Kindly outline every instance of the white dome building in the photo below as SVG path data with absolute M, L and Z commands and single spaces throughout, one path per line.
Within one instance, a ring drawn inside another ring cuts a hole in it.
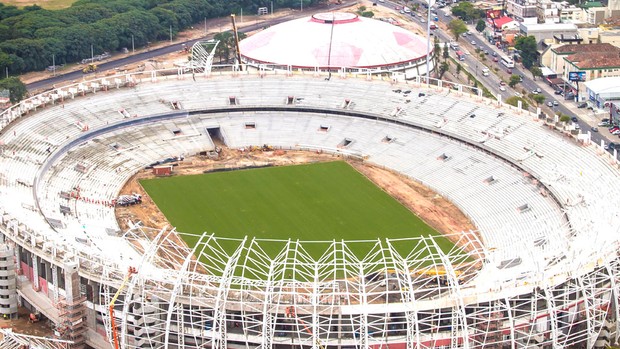
M 427 44 L 424 38 L 401 27 L 382 21 L 360 17 L 354 13 L 323 13 L 275 25 L 240 42 L 240 49 L 243 62 L 256 67 L 263 65 L 268 66 L 273 65 L 282 66 L 282 69 L 293 69 L 338 70 L 343 68 L 363 72 L 382 73 L 394 71 L 405 72 L 408 78 L 426 74 L 426 60 Z

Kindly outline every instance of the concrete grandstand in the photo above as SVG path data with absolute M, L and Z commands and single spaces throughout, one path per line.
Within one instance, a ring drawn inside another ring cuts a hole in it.
M 57 336 L 97 348 L 110 348 L 115 341 L 122 348 L 264 347 L 361 348 L 585 348 L 603 347 L 619 340 L 620 222 L 615 206 L 619 173 L 617 161 L 586 136 L 558 131 L 555 120 L 540 120 L 536 115 L 481 97 L 480 91 L 437 81 L 405 80 L 403 74 L 376 76 L 342 71 L 327 81 L 321 72 L 265 70 L 250 72 L 215 70 L 196 76 L 158 72 L 104 78 L 55 89 L 24 101 L 1 115 L 0 233 L 13 250 L 21 282 L 17 291 L 23 301 L 57 324 Z M 260 251 L 269 242 L 249 235 L 231 253 L 220 246 L 225 237 L 203 234 L 193 249 L 178 242 L 176 230 L 157 230 L 135 221 L 127 231 L 120 231 L 111 203 L 130 176 L 151 163 L 173 156 L 188 156 L 216 148 L 207 130 L 218 128 L 228 148 L 267 144 L 283 149 L 320 150 L 382 166 L 423 183 L 460 207 L 478 227 L 477 235 L 453 233 L 457 248 L 443 252 L 431 238 L 411 238 L 411 252 L 403 256 L 393 248 L 394 241 L 378 237 L 366 257 L 349 253 L 353 241 L 325 241 L 325 253 L 317 260 L 303 251 L 307 241 L 289 241 L 281 254 L 272 259 Z

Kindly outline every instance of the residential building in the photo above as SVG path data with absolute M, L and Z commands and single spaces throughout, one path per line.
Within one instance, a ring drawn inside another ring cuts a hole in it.
M 585 100 L 586 95 L 579 95 L 580 85 L 576 82 L 569 81 L 569 73 L 574 72 L 584 72 L 585 76 L 585 81 L 589 81 L 606 77 L 620 77 L 620 48 L 607 43 L 603 44 L 568 44 L 552 48 L 542 55 L 541 62 L 565 80 L 571 87 L 580 100 Z
M 560 12 L 562 5 L 558 3 L 547 0 L 536 0 L 536 16 L 539 24 L 548 23 L 560 23 Z
M 564 7 L 560 10 L 560 21 L 563 23 L 573 23 L 578 24 L 586 22 L 585 18 L 586 16 L 585 12 L 583 8 L 572 5 Z
M 511 15 L 516 21 L 520 22 L 524 22 L 526 18 L 536 18 L 537 14 L 536 13 L 536 2 L 532 0 L 508 0 L 506 3 L 506 9 L 507 13 Z

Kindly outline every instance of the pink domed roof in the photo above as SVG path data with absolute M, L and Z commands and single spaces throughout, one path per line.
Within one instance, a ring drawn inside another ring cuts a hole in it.
M 279 24 L 268 28 L 240 42 L 240 50 L 243 57 L 249 61 L 301 67 L 349 67 L 372 68 L 387 66 L 408 62 L 426 56 L 426 43 L 425 39 L 405 29 L 382 21 L 365 18 L 349 13 L 321 13 L 315 15 Z

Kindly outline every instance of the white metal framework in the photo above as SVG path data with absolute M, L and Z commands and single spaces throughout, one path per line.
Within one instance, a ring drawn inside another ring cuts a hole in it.
M 191 348 L 200 347 L 293 348 L 437 348 L 594 348 L 618 341 L 620 258 L 618 254 L 620 231 L 616 211 L 604 209 L 619 196 L 610 184 L 619 179 L 618 163 L 597 145 L 570 140 L 547 126 L 527 113 L 463 92 L 463 86 L 445 89 L 440 81 L 429 87 L 419 79 L 412 82 L 349 75 L 329 81 L 310 71 L 306 77 L 233 71 L 191 83 L 192 90 L 182 73 L 170 79 L 168 74 L 132 75 L 94 81 L 51 91 L 25 101 L 0 116 L 3 127 L 12 123 L 2 137 L 2 199 L 0 207 L 0 229 L 7 240 L 18 246 L 22 268 L 28 268 L 27 251 L 68 274 L 68 260 L 77 263 L 80 278 L 98 287 L 89 296 L 92 318 L 103 321 L 109 342 L 117 332 L 121 348 Z M 444 251 L 433 237 L 393 239 L 379 237 L 372 241 L 271 241 L 251 237 L 235 240 L 206 233 L 190 237 L 198 243 L 190 248 L 178 237 L 191 234 L 149 228 L 137 222 L 119 236 L 109 227 L 115 222 L 105 196 L 119 193 L 114 188 L 139 169 L 171 152 L 211 146 L 204 130 L 221 126 L 222 140 L 240 146 L 276 138 L 292 149 L 320 149 L 342 155 L 354 155 L 403 173 L 414 173 L 460 205 L 481 226 L 497 225 L 497 231 L 481 231 L 481 240 L 474 234 L 450 234 L 455 247 Z M 350 148 L 300 143 L 325 139 L 336 144 L 353 133 L 357 138 Z M 398 152 L 415 143 L 432 158 L 415 159 Z M 532 192 L 515 199 L 501 195 L 520 185 Z M 451 174 L 456 186 L 433 179 L 432 173 Z M 117 292 L 121 296 L 114 305 L 115 329 L 106 309 Z M 54 274 L 49 299 L 59 296 L 59 277 Z M 512 199 L 517 204 L 509 213 L 494 210 Z M 92 94 L 85 109 L 79 95 L 103 90 L 108 92 Z M 466 202 L 496 201 L 480 210 Z M 591 191 L 605 186 L 605 203 Z M 136 269 L 119 293 L 129 265 Z M 308 245 L 321 247 L 322 254 L 309 253 Z M 460 173 L 473 189 L 456 182 Z M 266 253 L 266 246 L 279 245 L 277 253 Z M 281 120 L 293 134 L 275 126 Z M 408 172 L 427 164 L 428 171 Z M 506 220 L 494 222 L 494 215 Z

